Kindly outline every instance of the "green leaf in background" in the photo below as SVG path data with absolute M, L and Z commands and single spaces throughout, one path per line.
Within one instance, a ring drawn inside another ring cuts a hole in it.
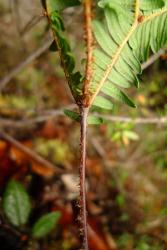
M 11 223 L 15 226 L 20 226 L 26 224 L 28 220 L 31 210 L 31 206 L 30 199 L 26 191 L 22 185 L 16 181 L 10 181 L 7 186 L 3 199 L 3 209 L 6 216 Z
M 126 131 L 123 131 L 123 137 L 127 138 L 127 139 L 135 141 L 139 140 L 139 138 L 138 134 L 133 131 L 128 130 L 124 130 Z
M 36 151 L 38 153 L 44 157 L 47 158 L 55 164 L 66 166 L 70 165 L 69 164 L 73 159 L 73 153 L 72 153 L 70 145 L 66 142 L 62 140 L 58 139 L 49 139 L 39 138 L 34 140 L 34 148 Z
M 40 218 L 35 224 L 33 227 L 32 232 L 32 236 L 35 238 L 40 238 L 47 235 L 48 234 L 52 231 L 58 222 L 61 216 L 61 214 L 58 210 L 57 212 L 53 212 L 45 215 Z

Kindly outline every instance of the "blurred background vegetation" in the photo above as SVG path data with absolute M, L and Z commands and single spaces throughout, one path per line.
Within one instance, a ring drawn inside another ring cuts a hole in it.
M 34 250 L 39 249 L 76 250 L 80 247 L 76 217 L 77 211 L 76 206 L 77 202 L 79 142 L 79 126 L 63 115 L 63 109 L 75 106 L 65 81 L 57 54 L 49 51 L 52 38 L 40 1 L 10 0 L 0 0 L 0 163 L 0 241 L 1 249 L 19 249 Z M 167 55 L 164 49 L 159 58 L 150 66 L 145 69 L 141 81 L 141 85 L 139 90 L 132 89 L 130 93 L 137 105 L 138 109 L 132 109 L 119 104 L 115 105 L 113 113 L 106 114 L 106 123 L 96 127 L 90 127 L 88 137 L 87 184 L 88 196 L 87 200 L 88 212 L 90 249 L 103 250 L 163 250 L 167 249 L 167 120 Z M 78 62 L 83 56 L 84 48 L 82 27 L 83 23 L 81 16 L 82 11 L 81 7 L 67 9 L 63 14 L 66 22 L 67 33 Z M 18 207 L 13 211 L 9 205 L 11 196 Z M 124 117 L 140 118 L 128 123 Z M 23 206 L 19 207 L 17 198 L 19 198 Z M 35 222 L 39 221 L 43 217 L 43 221 L 34 226 Z M 82 69 L 82 63 L 78 63 L 77 67 Z M 18 221 L 12 220 L 13 216 L 18 217 Z M 24 204 L 27 212 L 22 211 Z M 46 214 L 51 217 L 44 219 Z M 51 221 L 56 221 L 53 226 Z

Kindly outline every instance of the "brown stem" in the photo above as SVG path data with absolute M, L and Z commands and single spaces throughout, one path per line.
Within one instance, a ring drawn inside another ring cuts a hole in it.
M 87 121 L 88 113 L 89 109 L 87 108 L 82 107 L 80 108 L 81 122 L 81 131 L 80 146 L 81 152 L 80 171 L 80 213 L 81 232 L 81 233 L 83 248 L 84 250 L 88 250 L 88 241 L 87 224 L 87 220 L 86 201 L 86 188 L 85 177 L 86 159 L 86 141 L 87 125 Z
M 86 64 L 85 79 L 83 87 L 83 105 L 86 107 L 90 106 L 89 105 L 89 86 L 92 76 L 92 71 L 93 53 L 93 42 L 92 25 L 92 0 L 84 0 L 85 21 L 85 33 L 86 47 L 87 47 L 86 51 L 87 55 Z

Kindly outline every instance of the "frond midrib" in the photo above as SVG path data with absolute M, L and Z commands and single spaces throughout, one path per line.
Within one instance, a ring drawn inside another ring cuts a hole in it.
M 138 18 L 140 14 L 140 0 L 136 0 L 135 9 L 135 17 L 134 22 L 129 32 L 121 44 L 118 48 L 115 54 L 112 58 L 113 58 L 111 64 L 108 65 L 106 70 L 101 80 L 98 85 L 98 87 L 95 92 L 96 93 L 90 94 L 90 101 L 89 105 L 90 107 L 93 103 L 96 97 L 99 93 L 103 85 L 107 79 L 119 57 L 124 47 L 127 43 L 138 27 L 144 23 L 145 23 L 167 12 L 167 8 L 163 8 L 162 10 L 145 17 L 141 23 L 138 20 Z

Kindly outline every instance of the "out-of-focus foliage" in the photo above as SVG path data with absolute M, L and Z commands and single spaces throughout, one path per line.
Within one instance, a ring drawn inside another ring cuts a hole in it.
M 56 164 L 62 164 L 60 165 L 68 164 L 73 158 L 74 157 L 68 144 L 67 143 L 57 139 L 51 139 L 49 140 L 43 139 L 42 138 L 40 139 L 35 140 L 35 148 L 38 153 L 45 157 L 49 157 L 47 158 L 52 161 Z
M 59 212 L 54 212 L 50 213 L 41 217 L 35 224 L 32 229 L 32 236 L 35 238 L 41 238 L 45 236 L 51 232 L 56 225 L 61 216 L 61 213 Z
M 3 200 L 3 204 L 4 212 L 7 217 L 9 220 L 13 225 L 18 227 L 23 225 L 27 223 L 31 210 L 31 205 L 29 197 L 24 188 L 21 184 L 15 181 L 12 181 L 8 183 L 6 190 L 4 194 Z

